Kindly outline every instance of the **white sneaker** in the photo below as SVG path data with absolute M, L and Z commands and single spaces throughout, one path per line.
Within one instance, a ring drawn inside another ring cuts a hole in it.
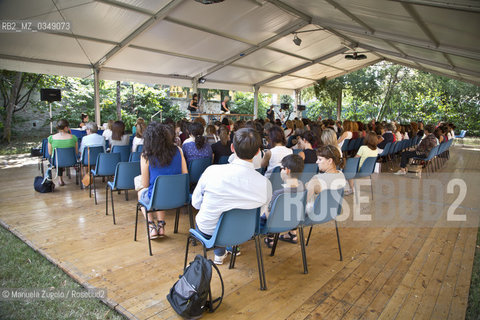
M 393 174 L 397 175 L 406 175 L 407 172 L 403 170 L 399 169 L 401 170 L 399 170 Z
M 223 256 L 219 256 L 215 255 L 214 259 L 214 263 L 218 265 L 222 265 L 225 258 L 227 257 L 228 253 L 226 250 L 225 253 Z
M 347 190 L 344 192 L 344 196 L 348 196 L 353 194 L 355 192 L 352 190 Z

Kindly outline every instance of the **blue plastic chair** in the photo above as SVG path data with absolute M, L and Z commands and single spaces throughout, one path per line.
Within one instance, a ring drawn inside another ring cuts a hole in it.
M 275 200 L 272 205 L 270 213 L 266 222 L 265 226 L 261 227 L 259 233 L 264 235 L 271 234 L 275 234 L 273 244 L 270 255 L 274 256 L 280 233 L 295 229 L 300 226 L 301 228 L 301 223 L 305 218 L 305 210 L 307 191 L 303 191 L 294 194 L 290 193 L 280 194 Z M 306 257 L 304 247 L 301 246 L 302 259 L 304 263 L 304 273 L 308 273 L 306 266 Z M 299 235 L 300 242 L 304 242 L 303 235 L 303 231 Z M 265 280 L 265 275 L 263 275 L 263 276 Z
M 343 173 L 345 177 L 346 180 L 349 180 L 354 178 L 357 173 L 359 165 L 360 159 L 360 157 L 356 157 L 352 158 L 348 158 L 346 162 L 345 168 L 343 169 Z
M 368 176 L 370 178 L 371 192 L 371 196 L 373 201 L 373 186 L 372 175 L 374 172 L 375 167 L 377 159 L 377 157 L 370 157 L 366 158 L 361 167 L 360 166 L 357 172 L 353 178 L 354 180 L 357 179 L 363 178 Z
M 99 153 L 95 167 L 95 169 L 90 170 L 90 175 L 91 181 L 93 178 L 93 183 L 95 204 L 97 204 L 96 190 L 96 186 L 95 177 L 105 177 L 114 176 L 117 164 L 120 160 L 120 153 Z M 92 183 L 90 183 L 90 188 L 89 195 L 91 198 Z
M 212 158 L 208 157 L 210 158 L 204 158 L 196 159 L 190 162 L 188 168 L 189 174 L 190 184 L 196 184 L 199 180 L 201 176 L 206 169 L 206 168 L 212 164 Z
M 221 156 L 218 161 L 218 164 L 228 164 L 228 162 L 229 156 Z
M 304 164 L 304 169 L 301 175 L 300 176 L 300 180 L 301 180 L 303 184 L 305 184 L 310 181 L 312 177 L 318 173 L 318 165 L 315 163 L 306 163 L 308 164 Z
M 272 191 L 273 191 L 284 188 L 282 187 L 283 181 L 281 177 L 281 168 L 282 167 L 278 166 L 274 168 L 273 169 L 269 178 L 270 181 L 272 185 Z
M 437 155 L 438 154 L 439 146 L 437 145 L 431 150 L 426 158 L 417 157 L 413 157 L 413 160 L 416 162 L 423 162 L 423 168 L 427 169 L 426 170 L 427 175 L 428 173 L 428 167 L 429 163 L 432 167 L 433 162 L 432 161 Z M 432 173 L 434 170 L 433 166 L 431 169 Z
M 114 206 L 113 191 L 125 190 L 126 199 L 128 202 L 128 190 L 135 190 L 134 178 L 141 174 L 140 166 L 140 162 L 118 162 L 115 170 L 115 174 L 113 182 L 107 182 L 106 187 L 106 215 L 108 215 L 108 189 L 112 190 L 111 191 L 112 212 L 113 218 L 113 223 L 116 224 L 115 217 Z
M 356 153 L 359 149 L 364 143 L 364 138 L 362 137 L 358 138 L 354 141 L 356 142 L 354 147 L 353 150 Z
M 455 135 L 455 138 L 464 138 L 466 134 L 467 130 L 461 130 L 461 131 L 460 135 Z
M 259 169 L 255 169 L 256 171 L 263 175 L 264 175 L 264 169 L 262 168 L 257 168 Z
M 79 166 L 75 150 L 75 148 L 71 147 L 69 148 L 56 148 L 54 151 L 53 159 L 52 163 L 57 169 L 62 168 L 68 168 L 73 167 L 75 168 L 76 176 L 76 183 L 78 186 L 79 182 L 78 172 Z
M 350 139 L 344 139 L 341 149 L 343 156 L 345 157 L 348 150 L 349 142 L 350 144 Z
M 96 147 L 86 147 L 83 152 L 80 161 L 80 167 L 81 173 L 83 168 L 83 167 L 88 166 L 90 163 L 90 166 L 95 166 L 97 159 L 99 154 L 104 152 L 104 150 L 103 146 L 98 146 Z M 88 157 L 89 159 L 88 154 L 90 151 L 90 162 L 89 164 Z M 80 186 L 83 190 L 83 184 L 80 184 Z
M 132 162 L 139 162 L 141 158 L 141 152 L 134 152 L 130 153 L 129 160 L 127 161 Z
M 255 242 L 260 283 L 260 290 L 266 290 L 266 283 L 263 278 L 264 272 L 260 241 L 258 235 L 254 234 L 258 231 L 259 213 L 259 209 L 231 209 L 221 215 L 214 232 L 210 238 L 204 236 L 199 230 L 191 228 L 189 236 L 187 240 L 184 264 L 184 270 L 187 264 L 190 239 L 197 240 L 202 243 L 204 256 L 207 257 L 207 250 L 217 247 L 224 247 L 231 246 L 235 249 L 230 262 L 230 268 L 232 268 L 234 263 L 236 247 L 237 246 L 249 240 L 253 237 Z
M 48 140 L 49 139 L 46 138 L 42 139 L 42 143 L 41 150 L 42 156 L 40 157 L 39 164 L 41 171 L 43 177 L 44 175 L 44 170 L 43 161 L 48 161 L 50 160 L 50 156 L 48 152 Z
M 303 238 L 303 227 L 310 227 L 309 233 L 306 242 L 301 242 L 301 246 L 308 246 L 309 241 L 312 231 L 314 225 L 326 223 L 334 219 L 340 258 L 341 262 L 343 259 L 339 234 L 337 222 L 335 218 L 341 213 L 343 199 L 344 189 L 330 190 L 331 189 L 322 190 L 315 200 L 312 214 L 306 212 L 304 221 L 299 229 L 299 233 L 302 233 L 301 237 Z M 305 257 L 304 263 L 305 273 L 309 272 Z
M 138 145 L 135 151 L 136 152 L 140 152 L 140 154 L 143 150 L 143 145 Z
M 113 146 L 111 152 L 112 153 L 120 153 L 121 157 L 121 162 L 128 162 L 129 160 L 130 153 L 131 149 L 132 148 L 127 145 L 123 146 Z
M 301 149 L 293 149 L 292 152 L 293 150 L 293 154 L 298 154 L 304 150 Z
M 181 174 L 177 175 L 161 175 L 156 178 L 154 184 L 151 197 L 148 203 L 139 199 L 136 210 L 135 229 L 134 241 L 137 241 L 137 233 L 138 217 L 141 207 L 145 207 L 146 213 L 154 211 L 161 211 L 173 209 L 177 209 L 176 213 L 174 229 L 174 233 L 178 233 L 178 225 L 180 212 L 180 208 L 186 206 L 188 211 L 190 223 L 190 227 L 194 228 L 193 216 L 189 204 L 189 178 L 188 174 Z M 149 250 L 150 257 L 152 255 L 151 242 L 149 232 L 148 219 L 145 219 Z

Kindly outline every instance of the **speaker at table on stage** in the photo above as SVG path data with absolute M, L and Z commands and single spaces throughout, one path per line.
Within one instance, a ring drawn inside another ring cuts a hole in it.
M 300 111 L 305 111 L 306 110 L 306 106 L 304 105 L 297 105 L 297 110 Z
M 51 89 L 43 88 L 40 90 L 41 96 L 41 101 L 46 101 L 50 102 L 57 101 L 61 101 L 61 90 L 59 89 Z

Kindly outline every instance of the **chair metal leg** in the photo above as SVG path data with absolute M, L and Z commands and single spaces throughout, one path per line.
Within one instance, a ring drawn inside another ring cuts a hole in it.
M 113 195 L 113 191 L 111 188 L 111 197 L 112 209 L 113 223 L 116 224 L 115 218 L 114 205 Z M 108 198 L 108 195 L 105 197 Z
M 340 261 L 343 261 L 343 257 L 341 249 L 341 248 L 339 233 L 336 219 L 335 222 L 335 226 L 337 238 L 338 245 L 340 258 Z
M 188 258 L 189 244 L 191 238 L 193 238 L 189 235 L 187 238 L 186 249 L 185 253 L 184 266 L 184 271 L 185 271 L 187 263 Z
M 204 257 L 207 258 L 207 252 L 206 247 L 202 244 L 203 249 Z
M 229 269 L 233 269 L 235 265 L 236 260 L 236 256 L 238 248 L 238 246 L 233 246 L 232 251 L 231 259 L 230 260 Z
M 128 190 L 125 190 L 125 198 L 127 202 L 128 200 Z
M 107 216 L 108 214 L 108 191 L 109 187 L 108 189 L 108 183 L 105 188 L 107 189 L 105 189 L 106 191 L 105 197 L 106 199 L 106 210 L 105 212 Z
M 137 233 L 138 217 L 139 205 L 137 202 L 136 211 L 135 227 L 134 237 L 134 241 L 137 241 Z
M 97 202 L 96 192 L 96 189 L 95 178 L 93 181 L 94 195 L 95 205 L 99 204 Z
M 279 233 L 275 233 L 277 234 L 274 234 L 274 240 L 271 250 L 270 256 L 274 256 L 276 249 L 276 247 L 278 243 L 279 237 Z
M 177 208 L 176 211 L 174 226 L 174 233 L 178 233 L 179 216 L 180 214 L 180 208 Z
M 192 230 L 195 226 L 194 222 L 194 218 L 191 206 L 189 205 L 191 204 L 187 204 L 187 210 L 189 217 L 190 228 L 192 228 Z M 196 246 L 197 244 L 197 242 L 195 238 L 192 238 L 192 246 Z
M 89 192 L 89 196 L 91 199 L 92 189 L 92 178 L 94 181 L 95 177 L 96 176 L 92 176 L 91 172 L 89 173 L 90 177 Z
M 310 237 L 312 232 L 313 226 L 311 226 L 308 234 L 307 240 L 305 246 L 308 246 Z
M 371 188 L 371 195 L 372 201 L 374 200 L 373 189 L 373 182 L 371 174 L 369 177 L 370 179 L 371 184 L 370 182 Z
M 267 290 L 266 280 L 263 262 L 263 258 L 261 249 L 260 238 L 257 234 L 254 238 L 256 247 L 257 261 L 259 273 L 260 286 L 260 290 Z
M 149 233 L 149 225 L 148 216 L 148 212 L 146 212 L 146 218 L 145 216 L 146 225 L 147 237 L 148 241 L 149 251 L 150 256 L 152 256 L 151 241 Z
M 298 233 L 300 242 L 302 258 L 304 269 L 304 274 L 308 274 L 308 267 L 306 255 L 306 249 L 305 245 L 304 232 L 303 227 L 299 227 L 298 229 Z

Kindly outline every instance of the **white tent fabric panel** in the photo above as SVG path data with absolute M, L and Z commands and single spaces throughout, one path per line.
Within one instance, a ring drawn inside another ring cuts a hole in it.
M 292 75 L 297 76 L 311 78 L 315 79 L 319 79 L 322 77 L 333 74 L 340 73 L 345 70 L 340 70 L 336 68 L 331 67 L 324 64 L 316 64 L 312 66 L 296 72 L 292 73 Z
M 0 56 L 0 65 L 2 69 L 11 70 L 22 71 L 32 73 L 45 74 L 74 77 L 85 78 L 92 76 L 93 77 L 92 69 L 88 68 L 88 66 L 82 67 L 66 66 L 49 64 L 42 62 L 37 62 L 25 61 L 9 59 L 2 59 Z
M 306 62 L 305 60 L 290 56 L 268 49 L 261 49 L 239 60 L 235 65 L 242 65 L 242 66 L 258 68 L 267 70 L 272 72 L 279 73 L 299 65 Z
M 216 89 L 227 90 L 238 91 L 249 92 L 253 92 L 253 87 L 249 85 L 244 84 L 232 83 L 233 84 L 222 82 L 217 82 L 213 80 L 207 82 L 203 84 L 199 84 L 197 88 Z
M 240 68 L 238 67 L 228 66 L 217 71 L 209 75 L 208 79 L 219 81 L 224 81 L 232 83 L 241 83 L 245 84 L 252 83 L 256 83 L 264 79 L 275 75 L 275 73 L 265 72 L 256 70 Z
M 190 22 L 205 28 L 216 30 L 244 39 L 248 39 L 252 43 L 258 43 L 266 39 L 275 35 L 282 28 L 297 20 L 296 18 L 280 10 L 271 4 L 267 3 L 261 6 L 252 1 L 238 0 L 236 1 L 227 1 L 213 5 L 203 5 L 194 1 L 185 1 L 172 12 L 169 16 L 178 20 Z
M 259 92 L 262 93 L 284 95 L 289 95 L 291 96 L 295 94 L 295 91 L 290 89 L 285 89 L 276 87 L 264 86 L 259 89 Z
M 158 0 L 154 1 L 150 0 L 119 0 L 119 2 L 125 3 L 135 7 L 138 7 L 148 11 L 155 12 L 159 11 L 161 9 L 171 1 L 169 0 Z
M 250 47 L 247 44 L 197 30 L 166 21 L 162 21 L 145 32 L 133 41 L 132 44 L 145 47 L 199 57 L 202 58 L 222 61 L 237 53 Z M 180 37 L 174 37 L 179 34 L 183 35 Z
M 285 0 L 283 2 L 296 9 L 307 13 L 312 16 L 318 17 L 324 19 L 335 20 L 336 23 L 342 24 L 351 24 L 352 20 L 348 17 L 344 15 L 339 15 L 337 10 L 333 6 L 322 0 Z
M 292 77 L 290 76 L 287 76 L 280 78 L 269 83 L 269 85 L 276 87 L 294 90 L 294 89 L 303 87 L 307 85 L 312 83 L 312 81 L 304 79 Z
M 468 58 L 456 56 L 454 55 L 449 55 L 450 58 L 453 63 L 453 65 L 460 65 L 464 68 L 468 69 L 479 74 L 480 76 L 480 63 L 476 60 Z
M 99 74 L 99 78 L 104 80 L 123 81 L 128 81 L 145 83 L 150 84 L 171 85 L 187 87 L 191 87 L 192 83 L 191 80 L 179 79 L 174 78 L 170 77 L 163 77 L 157 74 L 146 72 L 137 72 L 133 73 L 129 70 L 114 69 L 108 68 L 104 68 Z
M 105 64 L 107 67 L 127 69 L 134 64 L 135 66 L 135 70 L 146 72 L 150 72 L 168 75 L 173 75 L 192 76 L 213 65 L 212 63 L 202 62 L 184 58 L 176 57 L 138 49 L 127 48 L 122 51 L 122 53 L 115 56 Z

